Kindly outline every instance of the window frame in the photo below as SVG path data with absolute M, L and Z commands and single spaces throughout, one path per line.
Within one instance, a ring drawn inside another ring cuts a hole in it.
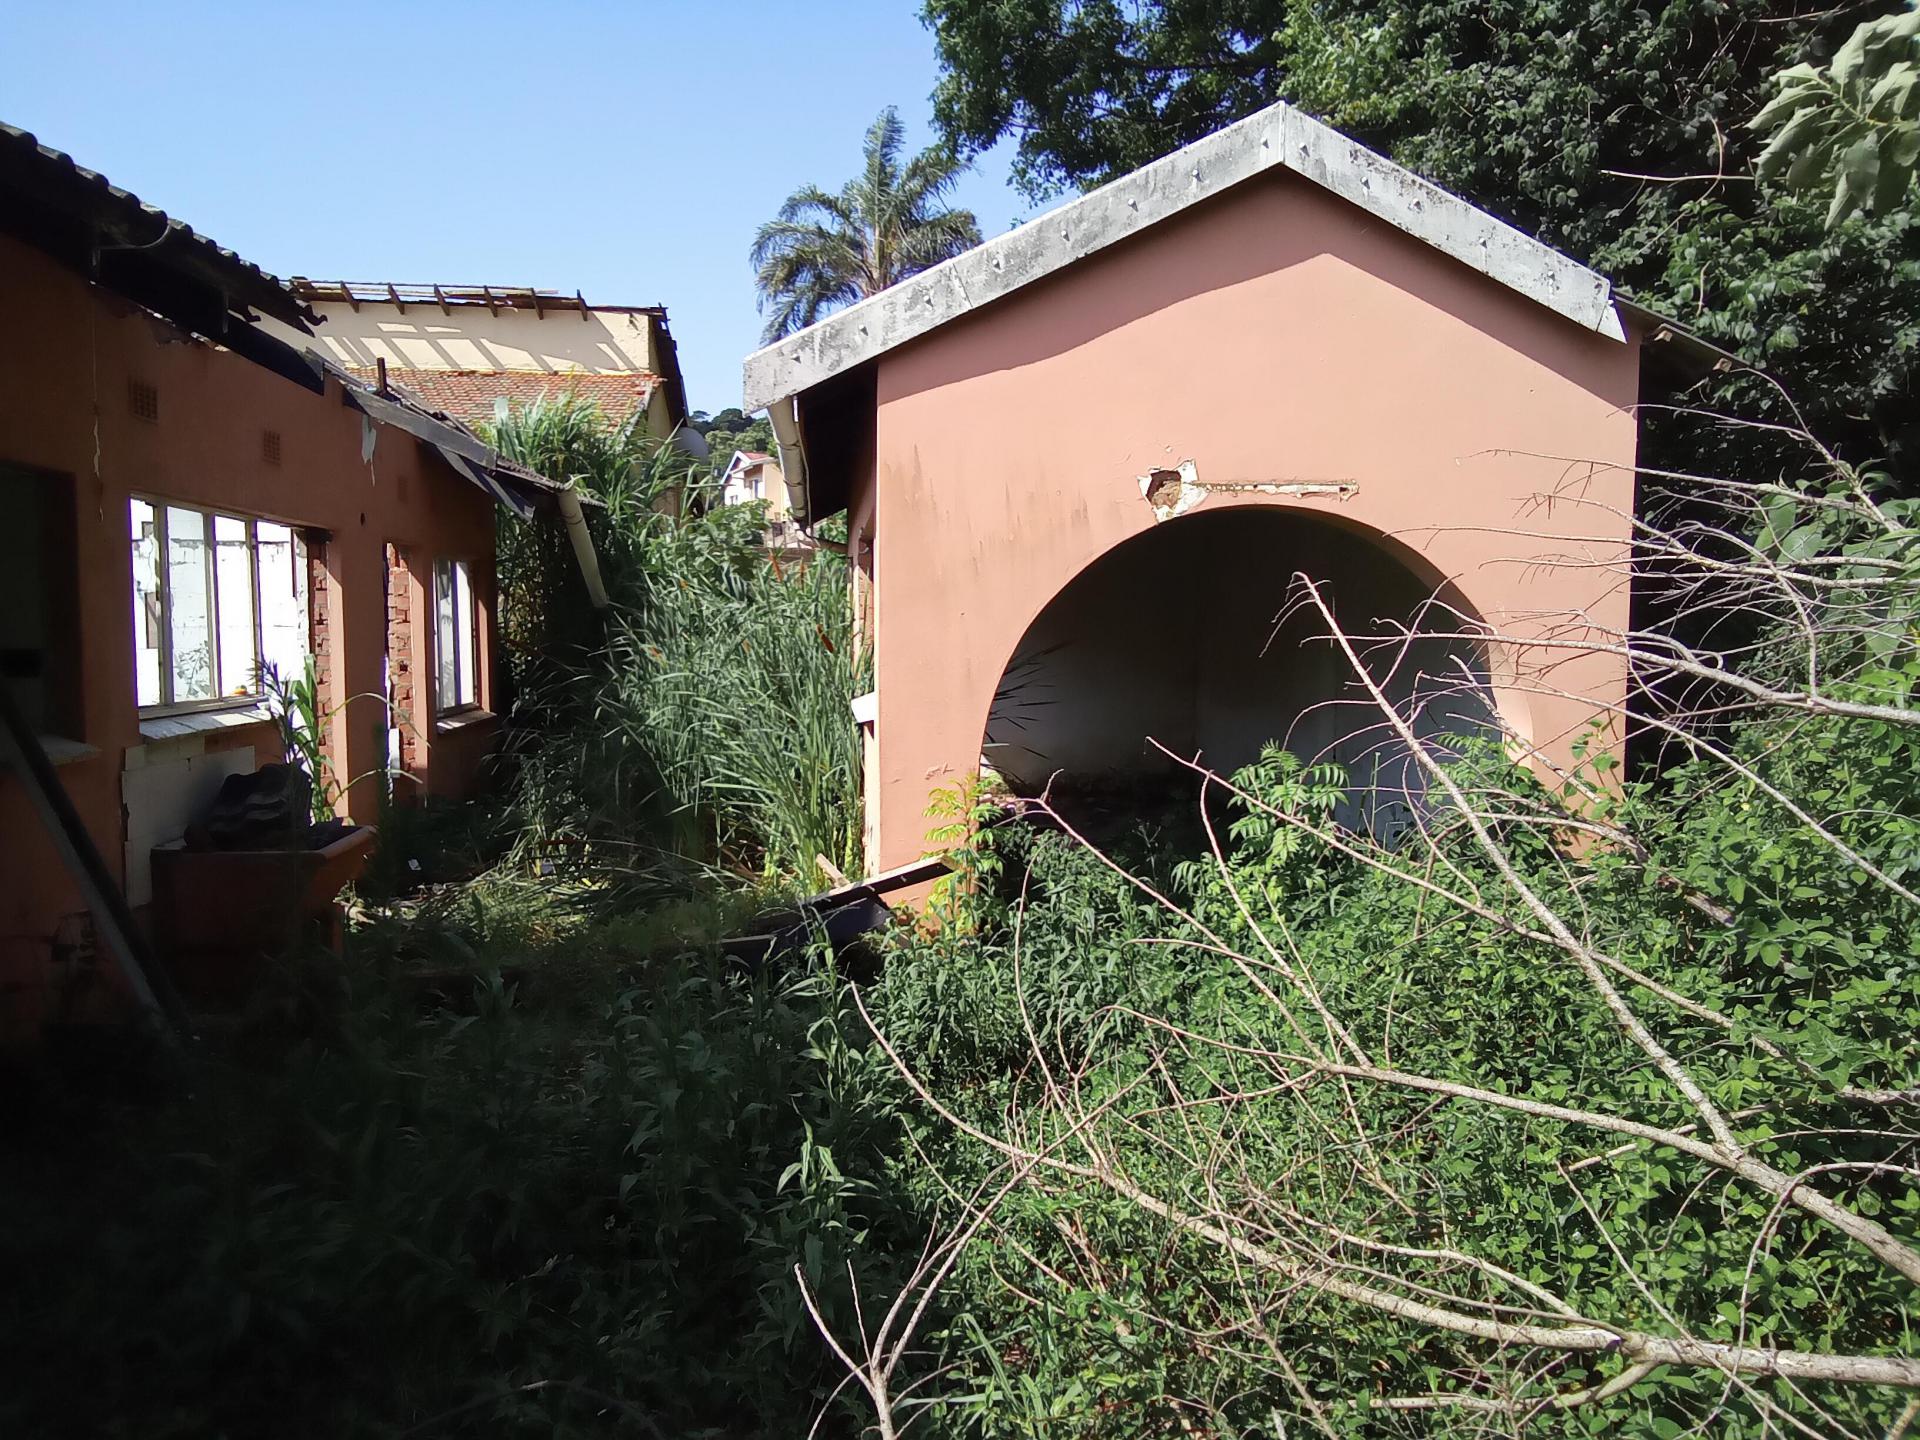
M 474 583 L 474 563 L 466 557 L 442 556 L 431 562 L 429 593 L 433 657 L 432 676 L 432 712 L 435 723 L 486 713 L 487 694 L 482 682 L 484 671 L 479 592 Z M 457 575 L 464 573 L 467 602 L 464 623 L 472 659 L 471 700 L 461 698 L 463 672 L 459 628 L 464 618 L 457 612 L 461 588 Z M 455 634 L 450 656 L 443 653 L 440 626 L 443 573 L 453 593 Z M 440 687 L 444 666 L 450 659 L 453 672 L 453 702 L 447 703 Z
M 137 658 L 134 685 L 137 717 L 142 720 L 211 712 L 259 708 L 268 697 L 259 679 L 265 655 L 264 618 L 261 601 L 259 525 L 264 522 L 287 530 L 297 564 L 305 554 L 299 526 L 267 516 L 224 509 L 139 490 L 128 491 L 130 585 L 135 582 L 131 566 L 131 506 L 136 501 L 150 506 L 154 513 L 157 592 L 161 601 L 158 622 L 158 675 L 162 699 L 146 706 L 138 702 Z M 174 509 L 200 515 L 209 555 L 207 617 L 210 683 L 217 688 L 221 671 L 220 610 L 217 558 L 219 541 L 214 537 L 214 521 L 222 518 L 244 524 L 249 558 L 248 587 L 252 619 L 253 656 L 251 673 L 253 689 L 245 694 L 215 694 L 204 699 L 173 700 L 173 598 L 169 554 L 169 512 Z M 136 654 L 140 637 L 134 636 Z

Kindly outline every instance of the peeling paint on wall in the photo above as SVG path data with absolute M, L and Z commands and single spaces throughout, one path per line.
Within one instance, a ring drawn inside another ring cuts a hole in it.
M 1299 498 L 1330 498 L 1345 501 L 1358 493 L 1357 483 L 1345 480 L 1270 482 L 1200 482 L 1195 462 L 1188 460 L 1181 463 L 1177 469 L 1155 469 L 1139 477 L 1140 493 L 1153 509 L 1156 521 L 1165 521 L 1189 512 L 1215 493 L 1248 493 Z

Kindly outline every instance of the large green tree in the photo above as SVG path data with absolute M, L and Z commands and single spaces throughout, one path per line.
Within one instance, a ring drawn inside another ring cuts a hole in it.
M 1795 62 L 1826 60 L 1863 19 L 1899 6 L 1790 7 L 1759 0 L 1325 0 L 1292 6 L 1282 0 L 926 0 L 944 72 L 935 97 L 936 120 L 961 154 L 1017 136 L 1017 178 L 1035 196 L 1107 180 L 1280 97 L 1290 100 L 1425 175 L 1607 272 L 1631 292 L 1768 369 L 1800 398 L 1808 421 L 1856 460 L 1887 458 L 1904 488 L 1920 488 L 1915 355 L 1920 349 L 1920 239 L 1910 204 L 1827 229 L 1825 202 L 1754 178 L 1764 138 L 1748 124 L 1774 94 L 1774 74 Z M 1747 378 L 1728 382 L 1714 400 L 1785 418 L 1785 402 L 1772 386 Z M 1694 452 L 1688 464 L 1727 464 L 1734 458 Z
M 903 160 L 904 130 L 896 109 L 888 106 L 866 132 L 861 173 L 835 194 L 810 184 L 792 192 L 774 219 L 759 227 L 751 251 L 763 311 L 768 314 L 763 338 L 770 341 L 815 322 L 829 311 L 874 294 L 981 242 L 974 214 L 942 203 L 965 166 L 948 147 L 933 147 Z

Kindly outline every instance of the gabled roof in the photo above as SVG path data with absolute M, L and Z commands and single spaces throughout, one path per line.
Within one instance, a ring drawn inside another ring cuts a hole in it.
M 763 452 L 736 449 L 732 454 L 721 476 L 723 483 L 738 474 L 773 462 L 773 457 Z
M 573 394 L 596 403 L 607 420 L 624 425 L 644 410 L 662 378 L 642 371 L 616 374 L 501 370 L 470 370 L 446 371 L 389 366 L 385 372 L 388 383 L 412 393 L 430 408 L 472 425 L 493 421 L 497 402 L 502 399 L 515 406 L 527 406 L 543 398 Z M 377 380 L 376 367 L 345 366 L 363 381 Z
M 1581 327 L 1622 342 L 1626 336 L 1606 278 L 1284 103 L 1277 103 L 753 354 L 744 361 L 744 408 L 752 412 L 788 399 L 1261 174 L 1289 170 Z

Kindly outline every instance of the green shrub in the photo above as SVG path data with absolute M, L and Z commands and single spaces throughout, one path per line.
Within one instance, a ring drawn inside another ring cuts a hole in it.
M 961 920 L 969 933 L 905 938 L 871 1000 L 876 1023 L 935 1101 L 989 1144 L 922 1107 L 936 1178 L 917 1176 L 923 1205 L 1003 1176 L 1010 1148 L 1113 1169 L 1122 1184 L 1044 1168 L 1000 1205 L 991 1239 L 972 1246 L 949 1286 L 940 1338 L 953 1426 L 983 1434 L 1264 1434 L 1325 1420 L 1340 1434 L 1481 1433 L 1488 1414 L 1446 1406 L 1399 1415 L 1372 1402 L 1465 1386 L 1491 1397 L 1544 1365 L 1560 1391 L 1611 1379 L 1619 1362 L 1509 1357 L 1476 1341 L 1342 1300 L 1262 1269 L 1138 1202 L 1127 1187 L 1288 1257 L 1416 1298 L 1541 1307 L 1434 1251 L 1469 1252 L 1616 1324 L 1816 1353 L 1912 1354 L 1909 1284 L 1824 1226 L 1680 1153 L 1572 1124 L 1322 1074 L 1276 1056 L 1346 1055 L 1348 1043 L 1392 1069 L 1553 1104 L 1683 1126 L 1688 1110 L 1565 955 L 1514 934 L 1525 921 L 1486 854 L 1439 803 L 1415 871 L 1489 902 L 1481 916 L 1312 837 L 1333 806 L 1338 789 L 1272 753 L 1211 797 L 1226 864 L 1196 856 L 1169 883 L 1110 846 L 1137 885 L 1071 838 L 1016 831 L 985 837 L 990 859 Z M 1575 862 L 1548 829 L 1513 822 L 1497 838 L 1537 894 L 1585 923 L 1585 938 L 1735 1023 L 1731 1032 L 1647 998 L 1641 1007 L 1768 1165 L 1822 1174 L 1850 1208 L 1920 1240 L 1920 1194 L 1902 1165 L 1914 1111 L 1841 1101 L 1839 1087 L 1913 1087 L 1920 1020 L 1920 915 L 1706 762 L 1609 801 L 1611 821 L 1648 842 L 1644 858 L 1604 847 Z M 1748 726 L 1742 752 L 1779 759 L 1773 780 L 1821 797 L 1842 836 L 1897 875 L 1910 874 L 1920 846 L 1919 731 L 1801 720 L 1788 733 Z M 1789 1388 L 1671 1367 L 1597 1408 L 1536 1413 L 1527 1433 L 1767 1433 L 1768 1412 L 1805 1403 Z M 1463 791 L 1558 806 L 1529 774 L 1482 750 L 1454 764 Z M 1882 1433 L 1900 1411 L 1897 1391 L 1824 1385 L 1817 1401 L 1847 1426 Z M 1766 1035 L 1812 1072 L 1755 1053 L 1747 1035 Z
M 622 980 L 609 947 L 596 984 L 523 1002 L 510 985 L 483 983 L 464 1013 L 415 1011 L 404 988 L 366 978 L 335 1035 L 303 1042 L 266 1069 L 203 1058 L 182 1076 L 190 1098 L 46 1115 L 30 1139 L 16 1129 L 0 1179 L 9 1382 L 0 1393 L 0 1433 L 54 1436 L 717 1435 L 787 1433 L 822 1405 L 833 1383 L 791 1277 L 801 1263 L 836 1320 L 848 1322 L 848 1261 L 916 1242 L 889 1229 L 884 1167 L 895 1133 L 840 1035 L 839 985 L 828 967 L 748 977 L 704 950 L 686 950 Z M 544 943 L 607 948 L 608 936 L 575 931 Z

